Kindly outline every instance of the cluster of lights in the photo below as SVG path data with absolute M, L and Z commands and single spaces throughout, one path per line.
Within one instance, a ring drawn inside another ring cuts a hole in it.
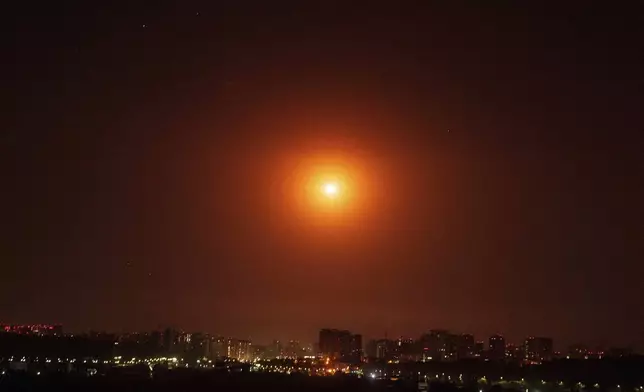
M 259 372 L 278 373 L 286 374 L 297 373 L 303 373 L 311 375 L 312 373 L 312 369 L 308 367 L 301 367 L 281 365 L 267 365 L 260 363 L 255 363 L 251 369 L 251 371 Z
M 522 385 L 526 385 L 526 382 L 524 378 L 517 380 L 505 380 L 504 377 L 500 377 L 498 382 L 491 384 L 510 384 L 514 383 Z M 424 376 L 425 380 L 432 379 L 445 381 L 445 373 L 439 374 L 435 374 L 433 378 L 426 374 Z M 488 380 L 485 375 L 477 380 L 479 384 L 488 384 Z M 580 389 L 586 389 L 587 386 L 581 382 L 579 382 L 574 385 Z M 644 392 L 644 385 L 639 387 L 635 387 L 634 390 L 638 392 Z M 565 384 L 564 381 L 552 382 L 562 388 Z M 374 373 L 370 373 L 370 378 L 383 378 Z M 541 385 L 547 385 L 549 382 L 543 379 L 539 381 Z M 463 381 L 463 374 L 459 374 L 458 379 L 461 384 Z M 596 383 L 592 387 L 599 390 L 600 384 Z M 451 376 L 447 375 L 447 381 L 451 381 Z M 616 389 L 621 389 L 621 385 L 616 385 Z M 524 391 L 531 392 L 527 387 Z M 376 372 L 381 372 L 381 370 L 376 370 Z M 421 374 L 419 371 L 418 373 L 419 377 Z M 479 391 L 483 392 L 483 390 Z
M 184 359 L 176 357 L 161 357 L 139 358 L 134 357 L 128 360 L 123 360 L 121 356 L 116 356 L 118 357 L 114 357 L 112 361 L 103 361 L 107 364 L 109 363 L 121 366 L 126 366 L 138 364 L 146 364 L 150 366 L 157 364 L 163 364 L 177 366 L 182 366 L 189 367 L 188 363 L 184 361 Z M 202 359 L 197 359 L 196 362 L 197 367 L 212 367 L 212 360 Z
M 251 371 L 262 372 L 290 374 L 294 373 L 323 376 L 339 373 L 354 374 L 360 376 L 364 375 L 359 367 L 332 367 L 329 358 L 317 358 L 312 355 L 301 360 L 292 360 L 292 364 L 285 364 L 277 365 L 263 362 L 255 358 L 252 363 Z M 182 358 L 174 357 L 161 357 L 139 358 L 134 357 L 126 361 L 120 356 L 116 356 L 112 360 L 84 359 L 83 363 L 100 364 L 113 364 L 119 366 L 129 366 L 137 364 L 147 364 L 152 370 L 152 365 L 162 363 L 177 366 L 191 367 Z M 63 358 L 44 358 L 44 363 L 75 363 L 77 359 Z M 196 367 L 207 368 L 214 367 L 212 360 L 205 358 L 196 360 Z M 388 374 L 379 369 L 369 374 L 369 378 L 376 379 L 387 378 Z M 526 386 L 526 382 L 524 378 L 517 380 L 506 380 L 501 376 L 496 383 L 515 383 Z M 452 376 L 441 373 L 432 378 L 436 380 L 442 380 L 452 382 Z M 8 361 L 33 362 L 25 356 L 19 358 L 11 356 Z M 479 384 L 488 384 L 488 380 L 485 375 L 477 379 Z M 575 386 L 581 389 L 585 389 L 586 385 L 579 381 Z M 640 386 L 633 389 L 638 392 L 644 392 L 644 386 Z M 564 381 L 552 382 L 553 385 L 564 386 Z M 462 372 L 458 377 L 458 383 L 464 383 Z M 400 371 L 390 375 L 392 378 L 400 376 Z M 600 384 L 596 383 L 591 386 L 596 389 L 600 388 Z M 542 379 L 539 384 L 545 385 L 549 382 Z M 430 378 L 428 374 L 424 374 L 425 381 Z M 35 357 L 35 361 L 40 362 L 39 357 Z M 225 360 L 231 363 L 239 361 Z M 620 385 L 616 385 L 616 389 L 621 389 Z M 531 392 L 526 387 L 525 392 Z M 2 376 L 6 371 L 2 369 Z M 35 374 L 40 375 L 40 370 Z
M 315 357 L 309 357 L 302 360 L 295 360 L 287 364 L 273 364 L 256 360 L 251 368 L 251 371 L 258 372 L 293 374 L 307 374 L 311 376 L 322 376 L 333 375 L 337 373 L 353 374 L 361 377 L 363 373 L 359 367 L 354 367 L 348 366 L 340 367 L 331 365 L 329 358 L 321 359 L 318 362 Z

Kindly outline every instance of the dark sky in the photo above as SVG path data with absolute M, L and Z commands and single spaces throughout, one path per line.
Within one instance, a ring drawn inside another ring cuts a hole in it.
M 499 331 L 515 342 L 529 334 L 552 336 L 558 346 L 576 342 L 644 346 L 644 14 L 638 8 L 586 2 L 546 8 L 517 6 L 521 2 L 497 2 L 496 6 L 404 5 L 324 1 L 277 7 L 274 2 L 207 2 L 202 4 L 183 2 L 71 2 L 31 3 L 4 16 L 9 48 L 4 53 L 3 91 L 7 94 L 1 135 L 0 320 L 8 323 L 59 322 L 69 329 L 141 330 L 167 325 L 265 341 L 274 338 L 314 341 L 319 327 L 347 328 L 371 336 L 417 335 L 427 328 L 447 328 L 484 337 Z M 341 168 L 352 180 L 353 202 L 340 211 L 322 211 L 302 197 L 302 184 L 319 167 Z

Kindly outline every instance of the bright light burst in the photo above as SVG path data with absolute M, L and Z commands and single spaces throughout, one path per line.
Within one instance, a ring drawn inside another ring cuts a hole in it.
M 339 192 L 339 188 L 337 184 L 338 183 L 334 183 L 330 182 L 331 183 L 325 183 L 322 188 L 323 193 L 328 197 L 335 197 L 337 196 Z

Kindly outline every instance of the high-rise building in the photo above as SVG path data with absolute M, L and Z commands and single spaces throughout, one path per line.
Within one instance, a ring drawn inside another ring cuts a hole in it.
M 212 359 L 222 358 L 227 357 L 228 353 L 228 340 L 222 336 L 211 336 L 209 339 L 209 357 Z
M 396 342 L 388 339 L 372 339 L 367 342 L 365 349 L 365 354 L 368 358 L 372 359 L 387 360 L 395 358 L 396 348 Z
M 319 353 L 324 356 L 337 360 L 354 362 L 360 360 L 362 356 L 362 336 L 358 334 L 352 334 L 349 330 L 327 329 L 321 329 L 319 335 Z
M 227 357 L 241 361 L 250 361 L 252 354 L 251 348 L 251 344 L 250 340 L 228 339 L 227 342 Z
M 553 356 L 553 339 L 544 337 L 528 337 L 525 342 L 524 349 L 525 347 L 525 358 L 527 361 L 538 362 L 551 360 Z
M 396 359 L 403 361 L 417 361 L 422 359 L 421 353 L 418 342 L 414 341 L 414 339 L 401 337 L 395 342 L 396 354 Z
M 252 344 L 250 340 L 238 340 L 239 349 L 238 350 L 238 357 L 237 359 L 241 361 L 248 362 L 252 360 Z
M 524 350 L 522 346 L 521 345 L 517 346 L 510 344 L 509 343 L 506 347 L 506 359 L 509 361 L 514 361 L 512 362 L 524 360 L 523 359 L 524 355 Z
M 341 343 L 345 334 L 350 335 L 350 331 L 342 331 L 335 329 L 322 329 L 319 333 L 319 339 L 318 343 L 319 353 L 322 356 L 333 358 L 339 356 L 342 349 L 341 347 Z
M 478 341 L 475 343 L 474 350 L 474 356 L 478 358 L 481 358 L 485 357 L 485 342 L 483 341 Z
M 506 351 L 506 345 L 505 338 L 502 336 L 497 334 L 490 337 L 489 340 L 489 359 L 494 360 L 501 360 L 505 359 Z
M 365 345 L 365 356 L 370 359 L 377 358 L 377 340 L 373 339 L 369 339 Z
M 376 342 L 376 358 L 383 360 L 388 360 L 393 357 L 394 349 L 394 342 L 390 340 L 386 339 L 381 339 Z
M 174 351 L 182 353 L 188 350 L 192 335 L 191 333 L 181 332 L 179 333 L 178 333 L 175 339 L 174 350 Z
M 251 349 L 252 355 L 250 356 L 252 356 L 251 360 L 258 359 L 269 359 L 267 353 L 268 355 L 268 351 L 267 346 L 257 345 L 258 344 L 253 344 Z
M 360 334 L 355 334 L 351 336 L 350 345 L 350 352 L 348 360 L 354 362 L 360 362 L 363 356 L 363 352 L 362 335 Z
M 274 340 L 267 348 L 266 353 L 266 357 L 269 358 L 275 358 L 284 356 L 284 351 L 283 346 L 280 340 Z
M 292 358 L 297 358 L 302 357 L 304 352 L 300 344 L 300 342 L 292 340 L 290 341 L 289 341 L 284 351 L 284 356 Z
M 461 359 L 472 358 L 475 356 L 475 343 L 474 336 L 470 334 L 462 334 L 457 337 L 456 351 L 456 355 L 457 359 Z
M 156 353 L 162 353 L 167 354 L 168 350 L 164 343 L 165 339 L 165 335 L 163 331 L 155 330 L 150 333 L 148 337 L 149 343 L 148 343 L 152 351 Z
M 192 333 L 188 335 L 187 345 L 185 346 L 183 355 L 187 358 L 193 359 L 210 358 L 211 356 L 211 352 L 210 337 L 202 333 Z
M 178 341 L 177 340 L 180 334 L 180 332 L 172 328 L 166 328 L 163 332 L 161 338 L 160 336 L 161 341 L 161 345 L 164 351 L 168 354 L 173 354 L 177 352 L 177 345 Z
M 456 359 L 456 348 L 457 336 L 450 333 L 446 330 L 434 329 L 420 336 L 420 345 L 423 352 L 423 356 L 425 360 L 452 360 Z
M 446 348 L 444 356 L 444 360 L 451 361 L 457 360 L 457 350 L 459 342 L 460 336 L 456 334 L 451 334 L 451 333 L 446 336 Z

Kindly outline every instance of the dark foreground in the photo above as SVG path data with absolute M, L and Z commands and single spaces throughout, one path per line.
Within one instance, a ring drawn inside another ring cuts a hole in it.
M 410 382 L 383 382 L 351 377 L 312 377 L 300 375 L 292 375 L 249 373 L 225 373 L 175 370 L 163 375 L 152 377 L 113 375 L 86 377 L 58 374 L 39 376 L 18 373 L 5 375 L 0 381 L 0 391 L 7 391 L 161 391 L 240 391 L 289 391 L 293 392 L 302 391 L 312 392 L 319 391 L 372 391 L 417 391 L 417 384 Z
M 180 368 L 171 370 L 158 368 L 151 372 L 147 366 L 125 368 L 115 368 L 105 374 L 90 376 L 74 373 L 57 372 L 49 373 L 14 371 L 4 371 L 0 378 L 0 391 L 169 391 L 218 391 L 243 392 L 247 391 L 314 392 L 320 391 L 383 392 L 410 392 L 419 390 L 418 378 L 410 377 L 394 380 L 373 379 L 369 377 L 359 378 L 355 376 L 341 374 L 323 377 L 299 374 L 261 373 L 238 369 L 234 371 L 193 369 Z M 489 383 L 463 382 L 459 383 L 429 380 L 423 387 L 430 392 L 598 392 L 644 392 L 644 366 L 630 369 L 619 377 L 620 385 L 608 382 L 591 384 L 582 382 L 571 383 L 529 382 L 526 377 L 526 383 L 507 382 L 502 376 L 499 382 Z M 594 379 L 602 379 L 606 381 L 616 375 L 609 372 L 595 375 Z

